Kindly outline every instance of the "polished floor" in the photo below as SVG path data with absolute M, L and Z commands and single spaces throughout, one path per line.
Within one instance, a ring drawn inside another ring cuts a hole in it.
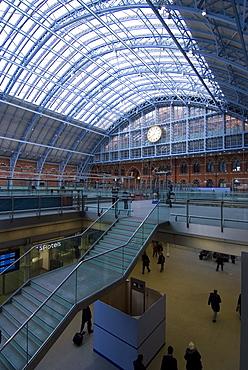
M 161 273 L 157 264 L 157 258 L 152 256 L 152 244 L 147 249 L 151 262 L 151 273 L 141 274 L 141 261 L 138 262 L 131 275 L 146 282 L 146 286 L 159 291 L 167 295 L 167 317 L 166 346 L 161 350 L 150 364 L 147 370 L 160 370 L 162 357 L 166 352 L 166 347 L 171 344 L 174 348 L 174 355 L 177 359 L 179 370 L 185 369 L 184 353 L 189 342 L 193 341 L 201 354 L 204 370 L 239 370 L 240 319 L 236 311 L 236 305 L 240 289 L 241 279 L 240 275 L 241 264 L 239 258 L 235 264 L 229 263 L 224 264 L 224 271 L 215 272 L 216 265 L 212 258 L 205 260 L 199 260 L 199 251 L 171 246 L 168 251 L 164 244 L 164 254 L 170 253 L 166 259 L 165 270 Z M 78 347 L 73 344 L 72 339 L 75 332 L 79 330 L 82 316 L 78 314 L 36 368 L 36 370 L 69 370 L 73 369 L 92 370 L 111 370 L 117 368 L 100 356 L 93 352 L 93 342 L 94 334 L 85 334 L 83 346 Z M 218 315 L 216 323 L 212 323 L 212 312 L 207 303 L 209 294 L 213 289 L 217 289 L 222 299 L 221 310 Z

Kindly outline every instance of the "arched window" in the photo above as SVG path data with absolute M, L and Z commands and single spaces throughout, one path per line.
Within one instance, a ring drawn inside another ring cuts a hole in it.
M 199 162 L 195 162 L 193 165 L 193 173 L 200 173 L 200 163 Z
M 226 180 L 224 179 L 220 179 L 219 182 L 219 187 L 226 187 Z
M 185 189 L 187 185 L 187 181 L 184 179 L 183 178 L 180 182 L 180 190 L 181 190 Z
M 103 167 L 103 173 L 106 173 L 107 175 L 111 175 L 111 168 L 107 167 Z
M 238 158 L 234 158 L 234 160 L 232 162 L 232 171 L 236 172 L 240 172 L 241 170 L 241 166 L 240 162 Z
M 95 174 L 99 173 L 98 172 L 98 168 L 95 166 L 93 167 L 91 172 Z
M 194 179 L 193 181 L 193 185 L 196 187 L 200 186 L 198 185 L 200 184 L 198 179 Z
M 212 179 L 208 179 L 206 185 L 206 187 L 214 187 L 214 184 Z
M 121 176 L 125 176 L 126 173 L 125 168 L 123 165 L 120 170 L 120 172 Z
M 212 160 L 208 160 L 206 167 L 206 172 L 209 173 L 213 173 L 214 171 L 214 162 Z
M 119 174 L 118 167 L 115 167 L 114 170 L 114 176 L 118 176 Z
M 160 164 L 158 168 L 158 171 L 161 172 L 165 172 L 165 166 L 162 164 Z
M 143 175 L 145 176 L 149 175 L 149 168 L 147 164 L 144 164 L 143 167 L 142 172 L 143 170 Z
M 225 158 L 222 158 L 219 163 L 219 172 L 227 172 L 227 166 Z
M 187 172 L 187 163 L 185 162 L 184 161 L 181 165 L 181 174 L 186 174 Z

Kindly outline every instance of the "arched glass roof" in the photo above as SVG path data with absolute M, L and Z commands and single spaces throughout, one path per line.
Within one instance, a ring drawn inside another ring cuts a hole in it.
M 209 102 L 218 110 L 229 109 L 241 115 L 247 115 L 248 98 L 247 94 L 247 10 L 242 1 L 204 1 L 198 2 L 186 0 L 175 1 L 165 0 L 158 2 L 147 0 L 109 0 L 103 1 L 59 0 L 2 0 L 0 10 L 1 28 L 0 32 L 1 46 L 0 52 L 1 66 L 0 87 L 1 91 L 0 102 L 9 105 L 12 100 L 11 115 L 5 107 L 5 125 L 0 132 L 7 151 L 12 147 L 15 159 L 23 153 L 25 145 L 29 145 L 32 152 L 45 158 L 49 155 L 42 147 L 48 146 L 55 156 L 62 151 L 67 152 L 65 162 L 69 163 L 68 154 L 77 163 L 81 152 L 87 156 L 91 152 L 100 133 L 105 134 L 123 117 L 144 102 L 152 103 L 156 98 L 172 96 L 185 105 L 192 98 L 203 104 Z M 13 129 L 13 118 L 8 121 L 6 116 L 14 116 L 13 107 L 29 107 L 34 114 L 22 120 L 23 127 L 17 130 Z M 82 146 L 90 140 L 86 132 L 91 134 L 92 146 Z M 37 114 L 43 118 L 37 124 Z M 45 129 L 47 123 L 50 132 Z M 55 119 L 58 114 L 59 121 Z
M 1 5 L 2 20 L 4 24 L 1 34 L 2 43 L 2 67 L 1 88 L 4 94 L 13 96 L 100 128 L 106 129 L 125 113 L 143 101 L 148 101 L 157 96 L 176 94 L 184 101 L 186 96 L 196 94 L 203 99 L 208 95 L 216 93 L 216 85 L 208 80 L 205 87 L 199 77 L 203 78 L 203 72 L 210 74 L 193 54 L 191 48 L 185 55 L 178 47 L 177 42 L 183 50 L 189 47 L 189 41 L 176 25 L 174 20 L 165 15 L 165 10 L 158 11 L 161 20 L 147 2 L 134 1 L 130 3 L 121 1 L 109 1 L 94 3 L 75 0 L 67 1 L 12 1 L 4 0 Z M 195 72 L 189 64 L 189 60 L 194 64 Z M 168 27 L 174 38 L 174 40 L 164 25 Z

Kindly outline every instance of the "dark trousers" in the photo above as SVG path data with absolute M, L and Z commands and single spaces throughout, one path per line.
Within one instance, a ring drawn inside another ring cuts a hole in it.
M 219 270 L 219 266 L 221 266 L 221 270 L 223 271 L 223 263 L 218 263 L 216 269 L 217 272 Z
M 91 320 L 89 320 L 87 321 L 82 321 L 81 328 L 81 333 L 83 332 L 84 328 L 84 327 L 86 323 L 87 322 L 87 329 L 89 334 L 92 330 L 92 324 Z
M 143 264 L 142 270 L 142 274 L 144 274 L 145 268 L 146 267 L 149 273 L 150 271 L 149 265 Z

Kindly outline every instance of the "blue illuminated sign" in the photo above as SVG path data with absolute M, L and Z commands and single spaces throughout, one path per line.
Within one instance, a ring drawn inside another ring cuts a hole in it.
M 6 273 L 9 272 L 11 272 L 19 269 L 19 262 L 15 263 L 14 262 L 19 259 L 20 255 L 20 249 L 18 249 L 13 252 L 3 253 L 0 254 L 0 273 L 4 272 L 6 269 Z M 13 263 L 14 263 L 10 268 L 9 266 Z

